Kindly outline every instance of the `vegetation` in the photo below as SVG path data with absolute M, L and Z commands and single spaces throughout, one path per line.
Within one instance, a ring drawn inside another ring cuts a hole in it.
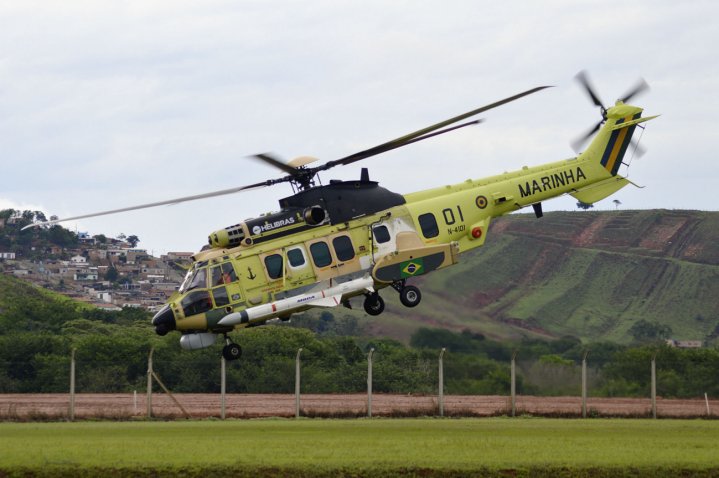
M 655 326 L 656 336 L 669 336 L 674 339 L 702 341 L 710 345 L 719 345 L 719 241 L 719 212 L 689 211 L 619 211 L 552 212 L 537 220 L 533 214 L 515 214 L 494 220 L 483 246 L 462 256 L 458 265 L 412 280 L 423 290 L 422 304 L 409 312 L 399 304 L 395 294 L 383 294 L 388 307 L 382 316 L 368 319 L 372 333 L 390 336 L 407 343 L 419 327 L 442 327 L 458 330 L 466 329 L 505 341 L 516 341 L 526 337 L 544 338 L 573 335 L 585 342 L 608 341 L 629 345 L 635 341 L 633 326 L 642 321 Z
M 657 355 L 659 394 L 666 397 L 697 397 L 706 392 L 713 396 L 719 395 L 719 384 L 715 379 L 719 366 L 719 349 L 680 350 L 655 343 L 638 343 L 636 348 L 607 343 L 584 344 L 571 335 L 552 341 L 533 339 L 501 343 L 472 332 L 457 333 L 441 329 L 418 329 L 408 346 L 393 340 L 345 335 L 358 330 L 356 318 L 336 318 L 329 311 L 318 317 L 302 316 L 290 326 L 268 326 L 249 329 L 233 335 L 244 351 L 241 361 L 228 363 L 227 386 L 231 393 L 292 393 L 294 384 L 294 360 L 297 349 L 302 348 L 302 388 L 305 393 L 354 393 L 366 390 L 366 353 L 374 347 L 373 389 L 380 393 L 435 393 L 437 381 L 437 354 L 442 347 L 448 350 L 444 360 L 446 393 L 453 394 L 507 394 L 510 387 L 509 359 L 516 352 L 519 366 L 518 393 L 552 395 L 579 393 L 578 366 L 585 352 L 589 352 L 593 380 L 589 388 L 594 396 L 649 396 L 649 366 L 652 355 Z M 171 390 L 178 392 L 219 392 L 218 346 L 191 352 L 180 349 L 176 334 L 158 338 L 149 325 L 150 314 L 134 308 L 110 313 L 89 307 L 0 274 L 0 328 L 0 393 L 67 392 L 70 351 L 76 348 L 77 392 L 128 392 L 145 386 L 148 351 L 154 347 L 154 368 Z
M 434 476 L 663 476 L 716 476 L 719 430 L 716 422 L 692 420 L 619 420 L 505 419 L 451 420 L 427 419 L 387 420 L 263 420 L 183 422 L 161 422 L 0 424 L 0 475 L 38 476 L 42 475 L 85 476 Z
M 22 228 L 30 224 L 41 223 L 47 220 L 45 214 L 40 211 L 18 211 L 11 209 L 0 210 L 0 252 L 14 252 L 20 257 L 31 259 L 53 257 L 52 250 L 53 246 L 60 248 L 77 247 L 78 239 L 76 234 L 60 226 L 56 225 L 49 227 L 36 227 L 22 231 Z
M 303 392 L 362 392 L 366 386 L 366 354 L 374 347 L 374 391 L 396 393 L 436 393 L 437 357 L 440 348 L 448 349 L 444 361 L 447 394 L 507 394 L 509 389 L 509 360 L 517 353 L 519 393 L 545 395 L 578 394 L 580 362 L 588 351 L 591 396 L 649 396 L 650 357 L 657 356 L 658 394 L 665 397 L 718 396 L 719 338 L 718 240 L 719 214 L 692 212 L 623 211 L 615 213 L 555 213 L 539 221 L 524 215 L 505 219 L 503 229 L 477 253 L 470 253 L 458 266 L 422 278 L 423 304 L 409 313 L 396 303 L 395 294 L 387 293 L 388 311 L 376 320 L 335 310 L 296 315 L 288 325 L 253 328 L 233 335 L 245 352 L 241 361 L 228 365 L 228 392 L 292 392 L 294 381 L 294 356 L 302 346 Z M 149 326 L 150 314 L 133 308 L 117 312 L 100 311 L 0 273 L 0 392 L 66 392 L 70 351 L 76 348 L 78 392 L 130 391 L 144 387 L 147 353 L 155 347 L 155 369 L 172 390 L 180 392 L 218 392 L 218 346 L 192 353 L 179 349 L 177 333 L 160 339 Z M 32 255 L 45 245 L 61 243 L 66 235 L 63 228 L 37 228 L 19 233 L 21 225 L 45 219 L 41 212 L 0 210 L 0 240 L 10 241 Z M 711 347 L 695 350 L 672 349 L 662 344 L 665 338 L 703 338 Z M 608 228 L 594 228 L 594 247 L 565 247 L 579 239 L 596 219 Z M 679 239 L 677 246 L 656 240 L 666 236 Z M 405 342 L 383 338 L 373 338 L 371 334 L 403 337 Z

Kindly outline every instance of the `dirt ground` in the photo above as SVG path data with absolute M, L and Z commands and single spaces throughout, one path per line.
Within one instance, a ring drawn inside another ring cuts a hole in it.
M 41 420 L 64 419 L 69 416 L 70 396 L 66 394 L 0 394 L 0 420 Z M 75 398 L 75 418 L 126 419 L 147 416 L 147 396 L 139 394 L 77 394 Z M 295 413 L 295 396 L 290 394 L 227 394 L 225 400 L 226 418 L 292 417 Z M 306 394 L 301 396 L 300 405 L 302 415 L 320 417 L 340 417 L 367 416 L 367 394 L 331 395 Z M 372 398 L 372 416 L 415 416 L 438 415 L 438 396 L 427 396 L 374 394 Z M 448 416 L 480 416 L 509 415 L 511 408 L 510 398 L 506 396 L 451 396 L 444 396 L 444 413 Z M 581 397 L 550 397 L 518 396 L 516 400 L 516 415 L 526 414 L 550 416 L 581 416 Z M 651 399 L 588 398 L 587 407 L 589 416 L 621 416 L 626 417 L 651 416 Z M 221 413 L 221 396 L 217 394 L 176 394 L 175 398 L 191 418 L 219 417 Z M 661 417 L 707 417 L 707 406 L 704 399 L 677 400 L 657 398 L 657 414 Z M 152 416 L 163 418 L 182 418 L 184 414 L 180 407 L 165 393 L 154 393 L 152 397 Z M 712 417 L 719 417 L 719 400 L 709 400 L 709 407 Z

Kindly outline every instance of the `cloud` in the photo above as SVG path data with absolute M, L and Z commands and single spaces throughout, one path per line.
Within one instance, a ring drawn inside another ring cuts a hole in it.
M 620 194 L 627 207 L 717 207 L 712 182 L 719 172 L 713 157 L 719 65 L 711 61 L 719 36 L 713 23 L 719 8 L 710 2 L 574 2 L 558 0 L 546 3 L 456 1 L 450 2 L 225 2 L 6 2 L 0 6 L 0 133 L 3 154 L 1 195 L 14 204 L 35 203 L 47 206 L 49 214 L 73 215 L 243 185 L 278 176 L 276 171 L 245 157 L 270 150 L 285 158 L 308 154 L 327 162 L 543 83 L 557 86 L 483 115 L 484 124 L 364 161 L 372 177 L 394 191 L 407 192 L 570 157 L 569 142 L 599 119 L 598 111 L 571 79 L 578 70 L 588 68 L 603 100 L 609 105 L 642 74 L 654 89 L 638 99 L 649 114 L 664 114 L 648 126 L 642 141 L 650 152 L 632 165 L 632 178 L 648 188 Z M 285 187 L 84 222 L 78 225 L 93 232 L 137 234 L 149 249 L 197 249 L 211 230 L 278 208 L 276 200 L 292 193 Z M 323 180 L 357 178 L 360 165 L 335 169 L 322 175 Z M 695 191 L 691 196 L 670 191 Z

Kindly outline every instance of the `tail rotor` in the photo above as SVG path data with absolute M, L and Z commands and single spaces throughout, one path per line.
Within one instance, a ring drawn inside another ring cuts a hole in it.
M 607 110 L 589 79 L 586 71 L 582 70 L 574 77 L 583 87 L 586 93 L 594 105 L 599 107 L 602 119 L 585 133 L 578 137 L 570 143 L 574 151 L 579 153 L 584 145 L 600 128 L 607 121 Z M 649 89 L 649 86 L 645 80 L 640 78 L 634 86 L 617 101 L 626 103 L 636 96 Z M 643 155 L 647 151 L 636 143 L 632 141 L 632 146 L 635 150 L 635 154 L 639 156 Z

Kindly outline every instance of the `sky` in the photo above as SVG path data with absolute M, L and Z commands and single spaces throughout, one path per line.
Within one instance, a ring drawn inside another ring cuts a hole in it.
M 594 209 L 614 209 L 613 198 L 628 210 L 657 208 L 717 210 L 719 168 L 715 155 L 719 108 L 718 3 L 707 1 L 597 1 L 555 0 L 540 2 L 458 0 L 430 1 L 212 1 L 0 1 L 0 208 L 30 209 L 66 217 L 240 186 L 283 175 L 248 156 L 269 152 L 287 160 L 304 155 L 333 160 L 539 85 L 555 86 L 481 115 L 485 122 L 321 174 L 321 180 L 359 178 L 361 167 L 368 167 L 371 179 L 400 194 L 573 157 L 570 142 L 597 122 L 601 115 L 573 78 L 581 70 L 586 70 L 606 107 L 644 77 L 652 90 L 631 100 L 649 115 L 663 115 L 647 124 L 640 141 L 647 153 L 619 172 L 645 188 L 626 187 Z M 198 251 L 212 231 L 279 208 L 277 200 L 292 194 L 287 183 L 245 193 L 63 224 L 70 229 L 103 235 L 138 235 L 141 246 L 156 255 L 169 251 Z M 564 197 L 543 204 L 546 210 L 576 210 L 574 198 Z

